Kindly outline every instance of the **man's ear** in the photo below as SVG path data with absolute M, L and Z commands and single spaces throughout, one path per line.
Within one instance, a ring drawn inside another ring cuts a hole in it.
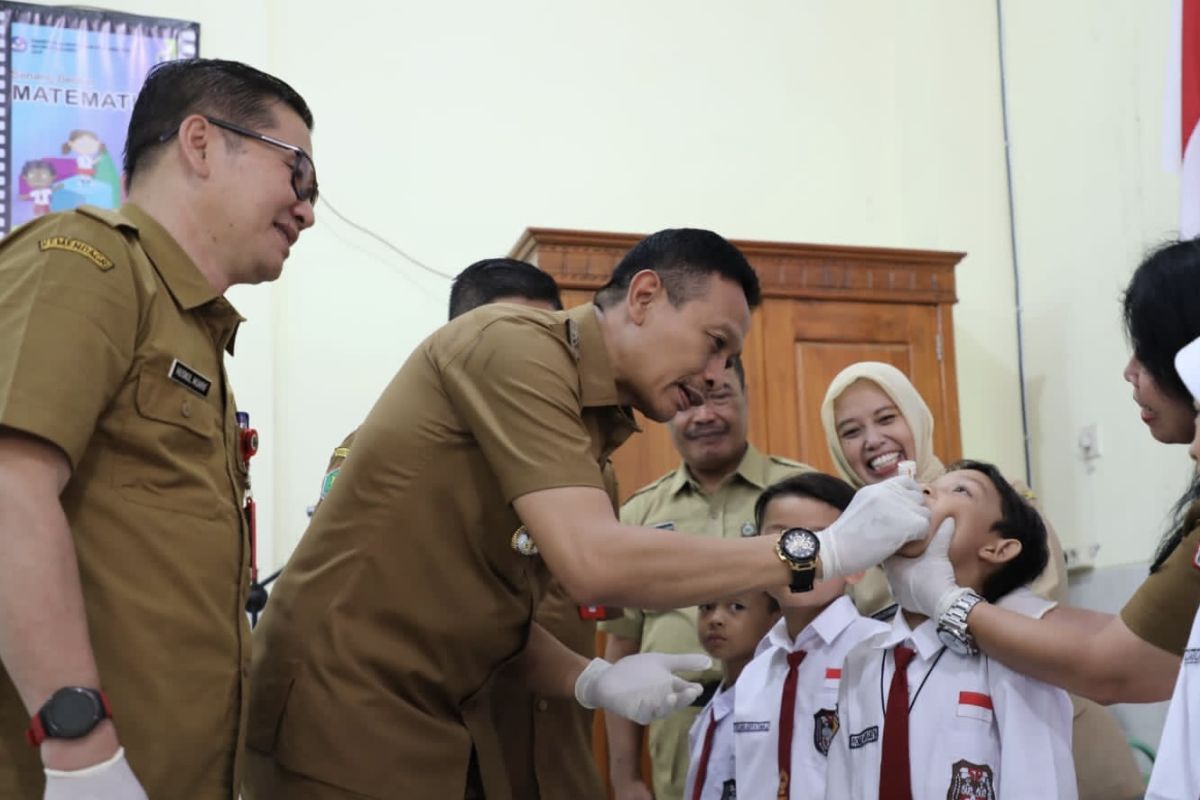
M 665 294 L 665 288 L 659 275 L 653 270 L 645 269 L 634 275 L 630 282 L 626 300 L 630 317 L 635 324 L 642 325 L 645 321 L 650 307 L 657 298 Z
M 1022 543 L 1016 539 L 1008 538 L 1004 539 L 998 539 L 980 548 L 978 555 L 984 561 L 988 563 L 998 565 L 1006 563 L 1017 557 L 1022 552 Z
M 185 118 L 180 126 L 177 137 L 178 141 L 177 145 L 182 158 L 192 172 L 206 179 L 211 172 L 211 165 L 208 159 L 209 151 L 215 141 L 216 129 L 199 114 L 194 114 Z

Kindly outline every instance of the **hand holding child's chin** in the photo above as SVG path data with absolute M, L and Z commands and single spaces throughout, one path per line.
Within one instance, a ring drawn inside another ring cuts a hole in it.
M 916 558 L 924 554 L 937 530 L 945 518 L 935 520 L 931 523 L 925 536 L 921 539 L 909 542 L 896 551 L 896 555 L 908 558 Z

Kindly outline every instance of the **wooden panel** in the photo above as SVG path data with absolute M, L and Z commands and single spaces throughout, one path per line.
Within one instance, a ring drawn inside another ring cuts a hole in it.
M 771 452 L 785 454 L 825 470 L 833 469 L 820 418 L 820 406 L 830 381 L 841 369 L 856 361 L 871 360 L 889 362 L 906 373 L 929 404 L 935 420 L 935 451 L 941 458 L 958 458 L 960 447 L 956 402 L 951 402 L 952 389 L 943 383 L 953 374 L 937 356 L 939 316 L 935 307 L 801 301 L 767 300 L 763 308 L 765 339 L 763 347 L 771 354 L 768 369 L 773 381 L 767 391 L 768 447 Z
M 758 273 L 764 296 L 834 300 L 864 300 L 881 303 L 952 303 L 956 302 L 954 267 L 964 254 L 952 252 L 737 240 L 730 240 L 742 251 Z M 621 257 L 643 236 L 639 234 L 599 232 L 528 227 L 508 255 L 535 264 L 554 276 L 563 289 L 595 289 L 604 284 Z

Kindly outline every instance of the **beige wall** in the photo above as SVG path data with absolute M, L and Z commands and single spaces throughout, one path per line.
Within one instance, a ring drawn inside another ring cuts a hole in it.
M 200 19 L 203 55 L 241 58 L 279 73 L 305 94 L 316 112 L 315 152 L 324 196 L 342 211 L 443 272 L 453 273 L 477 258 L 503 254 L 527 224 L 644 232 L 672 225 L 709 226 L 730 237 L 964 250 L 956 324 L 964 452 L 1023 472 L 1013 286 L 994 3 L 939 0 L 824 0 L 730 3 L 703 0 L 590 4 L 521 0 L 504 3 L 338 3 L 339 16 L 312 0 L 193 3 L 116 1 L 123 10 Z M 1185 456 L 1149 444 L 1119 376 L 1124 350 L 1117 322 L 1117 294 L 1143 247 L 1172 228 L 1175 185 L 1159 172 L 1158 131 L 1168 12 L 1166 0 L 1097 3 L 1006 1 L 1019 251 L 1024 279 L 1035 479 L 1068 545 L 1102 541 L 1101 562 L 1138 561 L 1148 554 L 1161 510 L 1184 481 Z M 232 298 L 250 318 L 232 366 L 240 398 L 264 430 L 265 454 L 255 465 L 256 491 L 264 505 L 265 561 L 282 562 L 302 531 L 330 449 L 360 420 L 407 353 L 444 318 L 448 281 L 422 272 L 318 207 L 318 227 L 305 235 L 279 284 L 237 289 Z M 1074 457 L 1076 429 L 1089 421 L 1101 426 L 1105 454 L 1090 475 Z

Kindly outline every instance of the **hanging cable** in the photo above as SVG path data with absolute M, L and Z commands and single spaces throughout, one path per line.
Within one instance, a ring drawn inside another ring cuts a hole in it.
M 319 202 L 337 218 L 350 227 L 364 234 L 378 242 L 397 254 L 410 263 L 427 272 L 447 280 L 453 280 L 455 276 L 440 271 L 421 262 L 385 238 L 366 227 L 352 220 L 343 214 L 329 202 L 326 195 L 323 193 L 319 195 Z

